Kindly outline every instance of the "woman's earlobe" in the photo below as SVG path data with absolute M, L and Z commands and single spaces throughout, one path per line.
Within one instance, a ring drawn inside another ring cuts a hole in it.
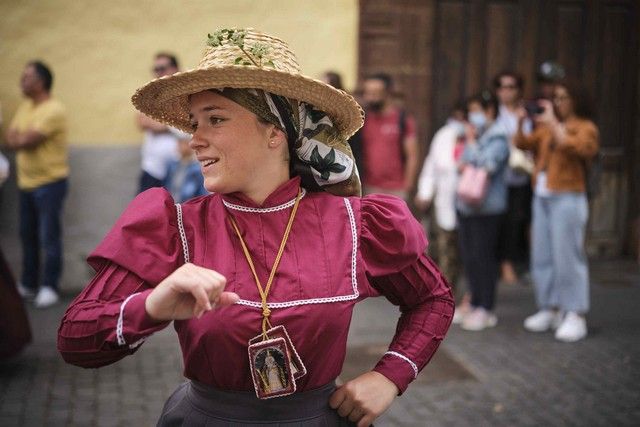
M 286 134 L 280 129 L 274 126 L 269 139 L 269 147 L 270 147 L 274 148 L 279 146 L 287 141 Z

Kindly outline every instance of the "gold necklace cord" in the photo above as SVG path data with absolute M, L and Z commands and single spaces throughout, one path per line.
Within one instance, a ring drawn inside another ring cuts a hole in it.
M 268 307 L 267 302 L 268 295 L 279 264 L 285 248 L 293 223 L 298 208 L 302 193 L 300 187 L 291 213 L 276 257 L 273 265 L 265 288 L 263 289 L 262 285 L 259 279 L 249 251 L 233 216 L 229 215 L 230 222 L 239 239 L 245 256 L 253 275 L 259 292 L 261 297 L 263 321 L 262 322 L 262 333 L 264 339 L 268 339 L 266 331 L 272 327 L 268 319 L 271 313 Z

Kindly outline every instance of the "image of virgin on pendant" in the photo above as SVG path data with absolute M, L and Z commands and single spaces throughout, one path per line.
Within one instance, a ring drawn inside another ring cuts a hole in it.
M 294 380 L 297 380 L 307 374 L 306 368 L 292 342 L 286 329 L 283 325 L 277 325 L 266 331 L 267 339 L 282 338 L 285 340 L 290 358 L 291 369 L 293 373 Z M 249 345 L 260 342 L 265 338 L 262 333 L 249 341 Z
M 295 392 L 296 388 L 296 384 L 293 377 L 290 360 L 285 339 L 281 337 L 252 344 L 248 347 L 251 373 L 257 397 L 261 399 L 267 399 L 291 394 Z

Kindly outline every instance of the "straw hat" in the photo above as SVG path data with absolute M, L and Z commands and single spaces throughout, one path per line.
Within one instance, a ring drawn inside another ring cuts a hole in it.
M 135 107 L 148 116 L 187 132 L 191 132 L 189 113 L 188 95 L 215 88 L 256 88 L 308 103 L 329 115 L 337 129 L 347 138 L 354 134 L 363 124 L 363 110 L 352 96 L 318 80 L 302 75 L 296 57 L 285 42 L 277 38 L 249 28 L 250 29 L 224 29 L 209 35 L 205 52 L 197 68 L 156 79 L 139 88 L 133 96 L 132 101 Z

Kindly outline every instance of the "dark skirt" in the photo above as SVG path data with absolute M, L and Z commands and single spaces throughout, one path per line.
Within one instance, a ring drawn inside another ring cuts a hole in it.
M 189 381 L 179 386 L 165 404 L 157 426 L 162 427 L 185 426 L 204 426 L 208 427 L 227 426 L 279 426 L 340 427 L 355 426 L 355 424 L 340 416 L 328 404 L 330 396 L 335 389 L 333 382 L 318 389 L 297 393 L 287 396 L 263 400 L 258 399 L 253 392 L 222 391 L 195 381 Z

